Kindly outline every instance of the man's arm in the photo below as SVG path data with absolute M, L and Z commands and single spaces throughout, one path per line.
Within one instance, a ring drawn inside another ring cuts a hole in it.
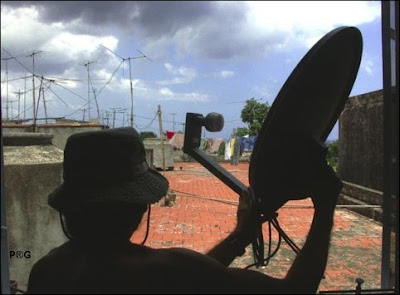
M 314 204 L 314 214 L 312 224 L 304 246 L 295 259 L 285 278 L 289 286 L 292 290 L 296 290 L 300 293 L 316 293 L 326 267 L 330 242 L 331 232 L 334 221 L 334 215 L 336 203 L 342 187 L 342 183 L 337 177 L 335 173 L 331 167 L 327 165 L 323 171 L 327 176 L 324 182 L 319 183 L 314 189 L 312 200 Z
M 294 189 L 308 191 L 314 204 L 314 214 L 312 223 L 305 244 L 295 259 L 285 278 L 281 280 L 274 280 L 271 278 L 264 280 L 257 280 L 258 283 L 252 284 L 259 290 L 263 288 L 271 288 L 278 292 L 283 292 L 316 293 L 326 267 L 330 242 L 331 231 L 333 226 L 335 208 L 339 194 L 342 188 L 342 183 L 333 170 L 323 158 L 311 164 L 313 172 L 313 176 L 309 180 L 305 179 L 304 184 L 304 188 L 296 188 Z M 233 233 L 226 239 L 211 250 L 208 254 L 228 266 L 239 253 L 236 249 L 230 248 L 230 240 L 236 237 L 241 237 L 238 241 L 252 242 L 251 235 L 246 235 L 246 233 L 255 233 L 250 228 L 254 229 L 257 223 L 248 216 L 252 214 L 250 207 L 242 205 L 242 211 L 248 210 L 247 215 L 242 212 L 245 217 L 240 224 L 238 218 L 238 225 Z M 245 204 L 245 197 L 240 200 Z
M 245 190 L 239 199 L 239 204 L 237 212 L 237 224 L 233 232 L 208 252 L 207 255 L 217 260 L 226 266 L 229 266 L 236 257 L 244 254 L 246 246 L 247 246 L 255 239 L 255 231 L 259 222 L 252 206 L 252 199 L 249 190 Z

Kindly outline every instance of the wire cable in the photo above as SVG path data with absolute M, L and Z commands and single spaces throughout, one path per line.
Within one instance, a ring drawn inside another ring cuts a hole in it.
M 19 80 L 30 78 L 32 78 L 32 75 L 28 76 L 19 78 L 17 78 L 6 80 L 0 82 L 2 83 L 6 83 Z
M 151 209 L 151 204 L 149 204 L 148 207 L 148 213 L 147 220 L 146 233 L 144 239 L 141 244 L 142 245 L 144 245 L 148 237 L 150 227 L 150 223 Z
M 67 88 L 54 81 L 53 83 L 58 86 L 64 89 L 78 97 L 84 100 L 85 101 L 87 101 L 87 99 L 78 94 Z
M 300 248 L 292 241 L 282 229 L 279 224 L 276 218 L 276 217 L 272 219 L 272 223 L 276 229 L 277 229 L 280 234 L 296 254 L 297 254 L 300 252 Z
M 139 127 L 136 123 L 136 127 L 140 130 L 144 130 L 148 128 L 152 125 L 156 118 L 158 114 L 157 112 L 152 120 L 151 118 L 151 121 L 147 126 L 142 128 L 143 127 Z
M 115 74 L 118 70 L 124 61 L 122 61 L 118 66 L 114 72 L 113 73 L 109 80 L 105 83 L 105 85 L 101 88 L 97 94 L 97 98 L 98 97 L 104 88 L 110 83 L 113 78 Z
M 205 197 L 194 194 L 189 193 L 180 191 L 179 190 L 171 189 L 174 193 L 178 193 L 185 197 L 190 197 L 194 198 L 201 199 L 205 200 L 218 202 L 226 204 L 233 205 L 237 206 L 239 202 L 237 201 L 226 200 L 217 198 L 209 197 Z
M 49 90 L 62 102 L 68 107 L 71 108 L 62 98 L 61 100 L 61 97 L 53 91 L 50 87 L 50 86 L 49 84 L 48 90 Z
M 278 242 L 276 247 L 274 251 L 265 258 L 264 261 L 267 262 L 266 265 L 267 265 L 270 259 L 277 253 L 281 245 L 282 238 L 280 234 L 278 232 Z M 259 265 L 258 264 L 258 263 L 254 263 L 249 265 L 245 267 L 243 268 L 246 269 Z M 272 241 L 272 239 L 270 239 L 270 244 Z M 272 249 L 272 246 L 271 247 Z
M 23 64 L 15 57 L 8 52 L 7 50 L 2 47 L 3 52 L 4 51 L 12 58 L 18 63 L 25 69 L 30 73 L 36 77 L 37 77 L 34 73 Z

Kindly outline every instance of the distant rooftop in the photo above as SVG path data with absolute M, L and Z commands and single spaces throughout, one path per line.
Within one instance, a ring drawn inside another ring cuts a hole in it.
M 20 133 L 15 133 L 3 134 L 3 147 L 4 161 L 5 165 L 37 164 L 50 163 L 59 163 L 63 161 L 63 150 L 60 149 L 52 145 L 52 141 L 53 135 L 46 133 L 34 133 L 22 132 Z

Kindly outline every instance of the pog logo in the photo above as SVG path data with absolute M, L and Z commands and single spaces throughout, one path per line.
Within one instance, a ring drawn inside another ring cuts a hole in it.
M 29 251 L 10 251 L 10 259 L 14 258 L 21 259 L 30 259 L 31 257 L 31 252 Z

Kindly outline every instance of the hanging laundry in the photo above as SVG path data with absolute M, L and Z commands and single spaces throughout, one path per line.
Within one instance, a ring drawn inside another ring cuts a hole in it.
M 228 140 L 229 141 L 225 141 L 225 148 L 224 159 L 226 160 L 230 160 L 230 141 Z

